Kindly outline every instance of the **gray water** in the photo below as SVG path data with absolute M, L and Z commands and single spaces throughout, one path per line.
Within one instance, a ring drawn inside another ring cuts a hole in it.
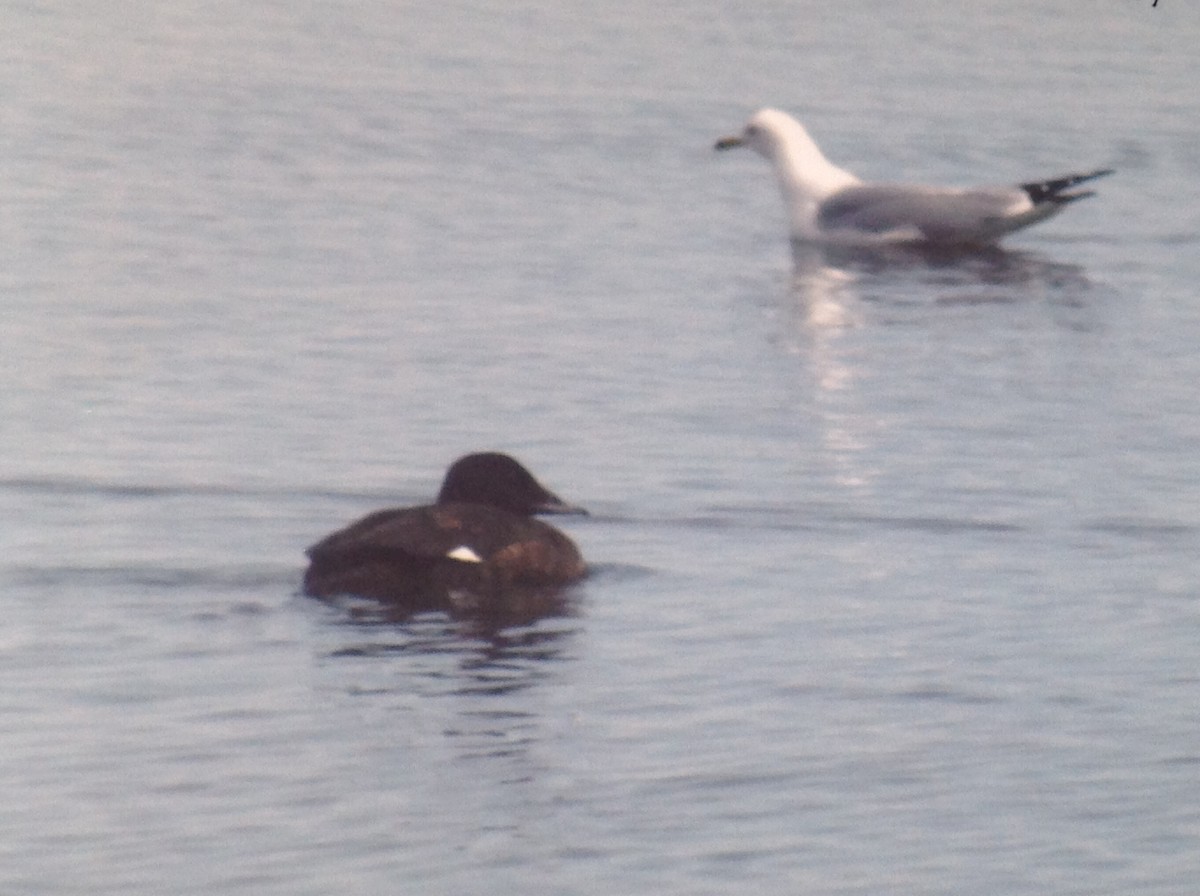
M 1189 894 L 1200 877 L 1200 406 L 1200 139 L 1200 14 L 1186 2 L 708 2 L 660 9 L 641 3 L 32 3 L 0 8 L 0 362 L 1 368 L 0 571 L 6 619 L 0 629 L 0 891 L 13 894 L 422 893 Z M 450 460 L 472 449 L 510 450 L 591 518 L 562 520 L 594 567 L 563 615 L 487 636 L 433 616 L 393 625 L 297 595 L 305 546 L 370 509 L 429 500 Z M 710 147 L 768 102 L 800 115 L 833 159 L 864 177 L 950 183 L 1008 182 L 1112 165 L 1096 196 L 1009 240 L 1005 252 L 949 261 L 792 258 L 777 192 L 763 160 Z

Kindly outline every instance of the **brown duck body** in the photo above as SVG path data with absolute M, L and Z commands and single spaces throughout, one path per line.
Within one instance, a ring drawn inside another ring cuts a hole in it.
M 451 467 L 437 504 L 377 511 L 317 542 L 306 551 L 311 562 L 304 576 L 304 593 L 318 597 L 353 595 L 375 599 L 403 612 L 443 610 L 457 616 L 502 612 L 511 604 L 527 603 L 530 593 L 562 587 L 584 576 L 587 568 L 577 547 L 565 534 L 529 515 L 534 512 L 584 512 L 559 500 L 521 468 L 532 488 L 510 469 L 511 457 L 490 455 L 470 455 Z M 488 485 L 473 490 L 470 479 L 483 472 Z M 491 504 L 458 499 L 475 492 Z M 499 482 L 507 496 L 485 493 Z
M 447 590 L 466 590 L 482 594 L 519 586 L 540 587 L 566 584 L 582 577 L 587 569 L 577 547 L 566 535 L 541 521 L 484 505 L 453 503 L 375 512 L 314 544 L 307 552 L 311 562 L 304 579 L 305 592 L 314 596 L 352 594 L 390 602 L 410 603 L 416 608 L 439 608 Z

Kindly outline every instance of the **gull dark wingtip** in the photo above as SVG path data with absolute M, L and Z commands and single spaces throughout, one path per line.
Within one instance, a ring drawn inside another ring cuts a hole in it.
M 1087 191 L 1071 193 L 1065 192 L 1078 185 L 1114 173 L 1114 169 L 1099 169 L 1088 173 L 1069 175 L 1044 181 L 1024 183 L 1020 184 L 1020 188 L 1025 191 L 1034 204 L 1049 202 L 1062 204 L 1095 195 L 1093 191 Z

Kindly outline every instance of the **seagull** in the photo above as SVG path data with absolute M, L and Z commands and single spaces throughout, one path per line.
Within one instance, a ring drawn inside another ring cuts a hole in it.
M 829 161 L 799 121 L 784 112 L 764 107 L 751 117 L 740 135 L 722 138 L 715 143 L 717 151 L 746 146 L 764 156 L 774 167 L 790 217 L 792 238 L 798 242 L 848 245 L 910 243 L 955 247 L 988 246 L 1010 233 L 1053 216 L 1070 203 L 1095 194 L 1089 190 L 1074 190 L 1078 185 L 1112 173 L 1110 168 L 1010 186 L 959 188 L 865 182 Z

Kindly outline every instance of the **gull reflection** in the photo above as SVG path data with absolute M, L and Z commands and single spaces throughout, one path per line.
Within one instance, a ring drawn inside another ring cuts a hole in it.
M 868 246 L 829 246 L 792 242 L 793 271 L 791 281 L 792 325 L 805 331 L 864 324 L 866 308 L 873 304 L 891 308 L 912 307 L 920 311 L 945 305 L 1014 304 L 1043 299 L 1052 310 L 1080 309 L 1095 288 L 1080 265 L 1050 260 L 1036 254 L 993 247 L 967 250 L 911 244 Z M 1075 329 L 1085 325 L 1076 316 L 1060 322 Z
M 880 407 L 863 379 L 881 376 L 877 326 L 898 323 L 923 327 L 945 319 L 947 307 L 1011 306 L 1047 316 L 1052 324 L 1072 331 L 1096 330 L 1092 307 L 1096 289 L 1080 266 L 1050 260 L 1036 254 L 998 248 L 953 251 L 916 245 L 827 246 L 796 242 L 792 244 L 793 267 L 786 300 L 781 303 L 779 344 L 802 361 L 812 387 L 804 396 L 810 403 L 824 455 L 833 465 L 832 475 L 841 485 L 866 488 L 878 472 L 864 464 L 865 449 L 894 418 Z
M 849 326 L 860 323 L 856 285 L 858 275 L 853 271 L 830 260 L 824 248 L 810 244 L 793 243 L 793 270 L 791 282 L 791 291 L 796 300 L 794 307 L 798 318 L 797 323 L 812 329 Z

